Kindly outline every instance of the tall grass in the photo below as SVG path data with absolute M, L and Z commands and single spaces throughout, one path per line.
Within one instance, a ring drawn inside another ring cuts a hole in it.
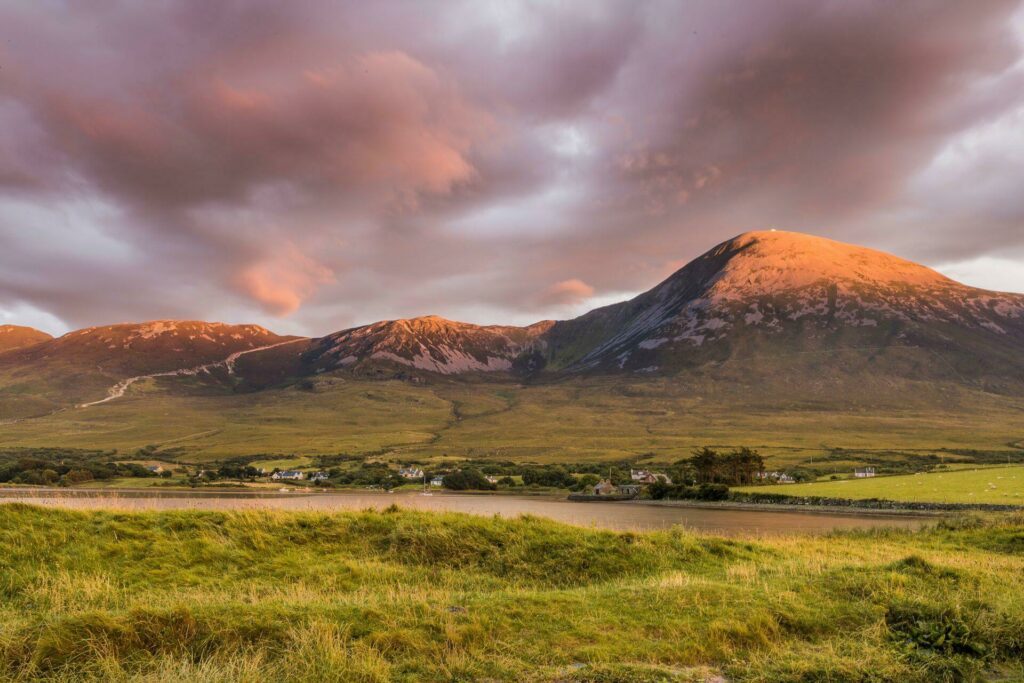
M 338 514 L 290 513 L 275 511 L 126 513 L 48 509 L 0 504 L 0 680 L 185 681 L 517 681 L 689 681 L 724 676 L 731 681 L 955 681 L 1024 674 L 1024 516 L 977 517 L 916 532 L 890 530 L 728 540 L 676 530 L 645 534 L 614 533 L 565 526 L 537 518 L 506 519 L 395 510 Z

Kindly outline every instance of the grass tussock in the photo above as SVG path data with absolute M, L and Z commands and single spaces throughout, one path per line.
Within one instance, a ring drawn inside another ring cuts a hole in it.
M 12 504 L 0 508 L 0 680 L 105 681 L 681 681 L 965 681 L 1024 675 L 1024 554 L 1019 552 L 1024 516 L 970 517 L 917 532 L 883 530 L 728 541 L 681 531 L 631 534 L 582 529 L 528 517 L 514 520 L 394 510 L 338 514 L 303 514 L 266 511 L 132 513 L 67 511 Z

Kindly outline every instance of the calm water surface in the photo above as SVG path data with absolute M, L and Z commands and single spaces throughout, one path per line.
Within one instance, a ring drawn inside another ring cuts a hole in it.
M 437 492 L 427 496 L 412 491 L 389 494 L 381 492 L 308 493 L 298 492 L 243 492 L 168 490 L 122 490 L 0 489 L 0 503 L 17 501 L 41 505 L 85 509 L 162 510 L 186 509 L 209 510 L 254 509 L 277 509 L 297 511 L 330 511 L 378 509 L 394 504 L 409 509 L 458 512 L 509 517 L 529 514 L 577 525 L 618 530 L 654 530 L 680 526 L 726 534 L 816 532 L 848 528 L 889 527 L 916 528 L 929 523 L 928 519 L 894 516 L 833 514 L 798 511 L 768 511 L 670 507 L 629 503 L 574 503 L 561 498 L 536 496 L 448 494 Z

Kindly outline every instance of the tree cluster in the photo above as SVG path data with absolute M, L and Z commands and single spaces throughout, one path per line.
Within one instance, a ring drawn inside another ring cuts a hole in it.
M 762 457 L 757 451 L 745 447 L 725 453 L 720 453 L 708 447 L 694 450 L 691 458 L 687 462 L 693 472 L 697 484 L 723 484 L 729 486 L 750 484 L 755 482 L 757 473 L 764 470 L 764 462 Z
M 496 485 L 488 481 L 485 476 L 477 468 L 466 468 L 444 475 L 443 482 L 444 487 L 453 490 L 496 490 Z
M 31 485 L 72 485 L 94 480 L 102 480 L 123 477 L 151 477 L 157 475 L 141 465 L 135 463 L 91 462 L 77 459 L 71 460 L 49 460 L 25 457 L 0 465 L 0 483 L 9 483 Z

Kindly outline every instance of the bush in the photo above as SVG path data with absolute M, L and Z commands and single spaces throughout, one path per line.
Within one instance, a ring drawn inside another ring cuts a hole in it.
M 722 484 L 702 484 L 696 487 L 683 485 L 672 485 L 659 481 L 648 486 L 647 491 L 652 499 L 684 499 L 711 501 L 720 501 L 729 499 L 729 488 Z
M 900 604 L 889 607 L 886 616 L 886 624 L 895 638 L 916 649 L 929 651 L 945 655 L 959 654 L 975 657 L 982 657 L 988 654 L 984 636 L 971 627 L 958 611 L 948 608 L 940 610 L 921 604 Z
M 575 477 L 566 471 L 563 467 L 555 465 L 556 466 L 536 467 L 525 469 L 522 475 L 524 485 L 529 485 L 546 486 L 558 488 L 570 488 L 576 485 L 577 481 Z
M 701 500 L 712 501 L 719 501 L 726 500 L 729 496 L 729 489 L 726 485 L 720 484 L 703 484 L 698 487 L 696 497 Z
M 468 468 L 446 475 L 443 479 L 443 483 L 446 488 L 453 490 L 495 490 L 496 486 L 487 480 L 483 474 L 478 470 L 473 468 Z

